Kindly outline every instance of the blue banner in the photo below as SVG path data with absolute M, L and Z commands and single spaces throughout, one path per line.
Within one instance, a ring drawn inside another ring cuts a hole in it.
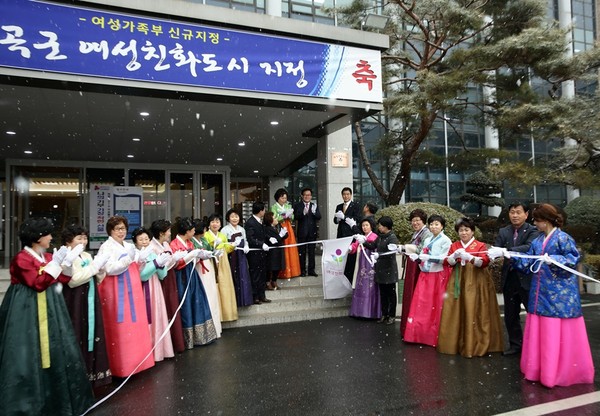
M 253 91 L 377 102 L 382 102 L 381 60 L 379 51 L 328 44 L 192 24 L 181 22 L 38 1 L 16 0 L 0 0 L 0 66 L 23 69 L 160 83 Z

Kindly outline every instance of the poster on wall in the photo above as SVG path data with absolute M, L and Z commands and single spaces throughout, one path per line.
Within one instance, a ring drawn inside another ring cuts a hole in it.
M 97 250 L 100 246 L 108 237 L 106 226 L 108 219 L 114 215 L 119 215 L 127 218 L 129 227 L 126 239 L 131 239 L 131 231 L 138 227 L 141 227 L 143 220 L 142 210 L 143 206 L 143 191 L 141 187 L 128 187 L 122 186 L 116 187 L 107 185 L 91 184 L 89 192 L 89 243 L 90 249 Z
M 111 197 L 112 191 L 112 186 L 96 184 L 90 184 L 89 195 L 89 201 L 90 205 L 89 214 L 89 241 L 90 249 L 98 249 L 102 243 L 106 240 L 108 236 L 106 232 L 106 222 L 112 215 L 112 201 Z
M 133 230 L 142 226 L 143 191 L 142 187 L 128 187 L 121 186 L 117 187 L 113 187 L 112 195 L 113 197 L 113 209 L 114 215 L 119 215 L 128 219 L 128 230 L 126 239 L 131 239 L 131 233 Z

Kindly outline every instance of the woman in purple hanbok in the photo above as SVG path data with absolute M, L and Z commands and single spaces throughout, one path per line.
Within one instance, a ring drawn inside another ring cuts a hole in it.
M 355 275 L 353 280 L 355 284 L 349 315 L 354 317 L 374 319 L 381 319 L 381 306 L 379 288 L 375 280 L 375 276 L 374 265 L 371 259 L 371 250 L 364 247 L 361 243 L 368 242 L 374 242 L 377 238 L 377 234 L 373 231 L 375 228 L 375 222 L 372 217 L 366 217 L 361 222 L 362 236 L 354 241 L 349 248 L 349 252 L 353 254 L 358 253 L 356 257 L 357 267 L 355 267 Z
M 237 240 L 239 244 L 235 250 L 228 254 L 232 273 L 236 298 L 238 306 L 248 306 L 253 304 L 254 299 L 252 293 L 252 288 L 246 255 L 249 250 L 249 246 L 246 237 L 246 233 L 242 223 L 240 214 L 234 209 L 230 209 L 226 214 L 226 220 L 228 224 L 220 230 L 226 235 L 228 242 L 233 243 Z

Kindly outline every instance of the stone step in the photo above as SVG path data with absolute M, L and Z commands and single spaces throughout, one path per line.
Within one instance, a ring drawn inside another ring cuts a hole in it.
M 348 316 L 349 302 L 348 306 L 323 309 L 317 309 L 299 310 L 271 313 L 261 313 L 248 317 L 244 317 L 232 322 L 224 322 L 222 325 L 224 329 L 266 325 L 281 323 L 292 322 L 316 320 Z
M 293 312 L 299 310 L 324 310 L 333 309 L 339 307 L 345 307 L 349 308 L 351 297 L 339 299 L 325 300 L 321 297 L 300 297 L 276 300 L 267 293 L 267 297 L 273 302 L 259 305 L 253 305 L 246 307 L 242 307 L 238 308 L 238 314 L 240 318 L 250 317 L 262 314 L 266 314 L 284 312 Z

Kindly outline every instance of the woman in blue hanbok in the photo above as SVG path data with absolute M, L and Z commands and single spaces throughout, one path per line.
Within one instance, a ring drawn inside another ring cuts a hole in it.
M 203 345 L 213 342 L 217 337 L 216 329 L 212 317 L 208 300 L 199 274 L 196 269 L 196 262 L 210 257 L 210 253 L 201 249 L 195 249 L 191 240 L 195 232 L 194 224 L 190 218 L 186 217 L 180 219 L 177 224 L 178 235 L 171 241 L 170 246 L 174 254 L 178 252 L 185 252 L 185 255 L 175 266 L 178 291 L 180 302 L 187 288 L 187 295 L 180 312 L 181 313 L 185 348 L 190 350 L 196 345 Z
M 548 387 L 594 382 L 594 367 L 580 301 L 578 278 L 575 274 L 558 266 L 563 265 L 571 269 L 575 269 L 580 258 L 575 242 L 572 237 L 560 229 L 564 220 L 555 207 L 549 204 L 542 204 L 533 211 L 534 223 L 541 233 L 532 243 L 526 255 L 544 256 L 540 259 L 514 258 L 512 263 L 513 267 L 525 273 L 533 273 L 529 297 L 529 308 L 526 321 L 520 365 L 526 379 L 539 382 Z
M 251 283 L 246 255 L 249 250 L 249 246 L 246 237 L 246 233 L 244 228 L 241 223 L 241 216 L 236 210 L 230 209 L 226 214 L 226 220 L 228 224 L 220 230 L 227 238 L 228 242 L 233 243 L 237 240 L 239 243 L 235 250 L 228 254 L 232 272 L 237 304 L 239 306 L 248 306 L 253 304 L 252 286 Z

